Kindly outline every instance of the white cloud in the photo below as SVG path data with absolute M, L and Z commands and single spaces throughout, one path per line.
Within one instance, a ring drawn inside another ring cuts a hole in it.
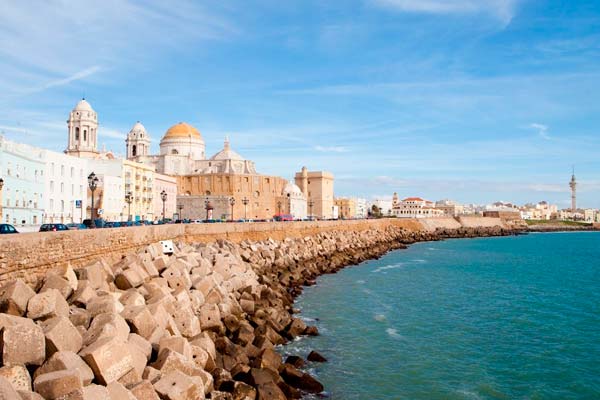
M 544 139 L 547 140 L 551 140 L 551 138 L 548 134 L 548 131 L 549 127 L 543 124 L 537 123 L 531 123 L 528 127 L 537 131 L 539 136 Z
M 440 14 L 459 14 L 488 13 L 494 16 L 505 24 L 509 24 L 514 16 L 515 8 L 518 0 L 372 0 L 375 4 L 405 12 Z
M 333 153 L 343 153 L 348 151 L 349 150 L 345 147 L 341 146 L 321 146 L 319 145 L 314 147 L 315 150 L 320 152 Z
M 237 29 L 224 15 L 233 13 L 224 6 L 214 5 L 209 12 L 198 2 L 190 0 L 176 0 L 166 3 L 159 0 L 149 0 L 142 3 L 134 0 L 91 0 L 83 2 L 73 2 L 61 0 L 49 0 L 42 2 L 3 2 L 0 23 L 2 34 L 0 46 L 0 90 L 4 95 L 29 93 L 65 85 L 105 70 L 116 70 L 134 64 L 138 67 L 146 65 L 149 58 L 160 56 L 166 50 L 184 48 L 199 40 L 226 38 L 237 33 Z

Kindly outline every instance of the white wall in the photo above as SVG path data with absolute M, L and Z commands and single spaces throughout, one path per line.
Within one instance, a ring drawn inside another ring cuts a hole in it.
M 88 159 L 75 157 L 47 150 L 44 150 L 45 171 L 44 175 L 45 179 L 44 222 L 66 223 L 75 222 L 79 223 L 86 218 L 86 208 L 88 203 L 87 194 Z M 76 200 L 81 200 L 82 208 L 76 208 Z

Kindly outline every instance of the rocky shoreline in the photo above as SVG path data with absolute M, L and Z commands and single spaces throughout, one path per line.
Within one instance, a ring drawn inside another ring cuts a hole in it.
M 111 265 L 103 260 L 76 270 L 67 266 L 49 274 L 33 289 L 20 280 L 11 281 L 0 288 L 0 398 L 31 399 L 189 400 L 196 399 L 296 399 L 307 393 L 321 393 L 324 386 L 300 369 L 305 361 L 296 356 L 283 360 L 274 347 L 302 335 L 317 335 L 318 331 L 294 315 L 293 302 L 304 286 L 314 284 L 318 276 L 374 258 L 416 242 L 460 238 L 513 235 L 522 231 L 497 227 L 483 228 L 438 229 L 434 232 L 414 232 L 392 226 L 358 232 L 332 231 L 302 238 L 235 243 L 222 240 L 209 244 L 176 244 L 170 249 L 156 243 Z M 323 361 L 315 352 L 309 359 Z

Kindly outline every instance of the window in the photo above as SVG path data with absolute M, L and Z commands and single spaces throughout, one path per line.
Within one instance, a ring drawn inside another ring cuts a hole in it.
M 72 178 L 74 178 L 75 171 L 74 167 L 71 167 L 70 172 L 71 179 Z
M 64 200 L 61 200 L 61 212 L 64 212 L 65 208 L 65 206 L 64 208 L 65 204 Z
M 53 210 L 54 208 L 54 200 L 52 199 L 51 198 L 49 203 L 50 205 L 50 209 Z
M 53 193 L 54 191 L 54 181 L 50 181 L 50 192 Z
M 64 177 L 65 168 L 64 165 L 61 165 L 61 177 Z
M 136 145 L 133 145 L 132 148 L 132 156 L 135 157 L 136 155 L 137 150 Z
M 175 155 L 179 154 L 177 150 L 175 149 L 174 148 L 171 152 L 171 154 Z
M 79 141 L 80 137 L 80 134 L 79 127 L 76 127 L 75 130 L 75 140 L 78 141 Z
M 54 163 L 51 163 L 51 174 L 54 175 L 54 171 L 55 173 L 54 168 L 55 168 Z
M 86 141 L 87 141 L 87 130 L 84 129 L 83 134 L 83 140 Z
M 64 193 L 64 184 L 65 183 L 61 182 L 60 193 Z

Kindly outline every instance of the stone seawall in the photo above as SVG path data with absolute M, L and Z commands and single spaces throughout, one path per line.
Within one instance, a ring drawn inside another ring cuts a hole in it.
M 0 283 L 9 279 L 21 278 L 28 282 L 32 282 L 45 275 L 48 270 L 69 265 L 75 268 L 102 259 L 109 262 L 113 262 L 152 243 L 162 240 L 183 241 L 187 243 L 208 243 L 223 239 L 238 243 L 246 240 L 259 241 L 268 239 L 279 240 L 307 237 L 330 231 L 357 232 L 373 229 L 384 229 L 390 226 L 401 228 L 411 232 L 426 231 L 434 231 L 438 229 L 457 229 L 464 225 L 452 218 L 441 218 L 428 220 L 398 219 L 265 223 L 232 223 L 169 225 L 59 232 L 28 233 L 16 235 L 0 235 Z M 487 218 L 478 218 L 476 222 L 469 221 L 469 226 L 504 226 L 499 219 Z

